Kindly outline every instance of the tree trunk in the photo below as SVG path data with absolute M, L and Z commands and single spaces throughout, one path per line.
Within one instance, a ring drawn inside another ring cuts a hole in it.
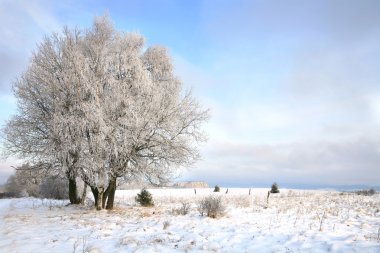
M 90 187 L 94 197 L 95 206 L 97 207 L 98 205 L 98 189 L 93 187 Z
M 87 195 L 87 185 L 85 182 L 84 185 L 82 196 L 80 202 L 81 205 L 84 205 L 85 204 L 85 200 Z
M 98 190 L 98 197 L 96 205 L 96 210 L 102 210 L 102 206 L 103 200 L 104 189 L 103 187 L 99 187 Z
M 107 188 L 104 192 L 103 195 L 102 203 L 102 207 L 104 210 L 105 206 L 107 199 L 108 195 L 109 197 L 110 183 Z
M 109 182 L 109 186 L 107 190 L 109 190 L 108 193 L 108 197 L 106 209 L 110 210 L 113 209 L 115 193 L 116 189 L 116 185 L 117 179 L 116 177 L 111 177 Z
M 78 194 L 76 181 L 75 177 L 74 179 L 69 177 L 68 179 L 69 181 L 69 195 L 70 203 L 73 204 L 79 204 L 80 202 L 80 197 L 79 199 Z

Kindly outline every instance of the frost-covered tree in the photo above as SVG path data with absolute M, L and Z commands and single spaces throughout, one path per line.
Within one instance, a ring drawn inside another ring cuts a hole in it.
M 76 137 L 74 133 L 68 135 L 65 131 L 71 126 L 66 123 L 73 123 L 72 120 L 77 120 L 79 116 L 74 107 L 79 106 L 72 94 L 72 90 L 78 87 L 78 77 L 77 72 L 81 70 L 78 66 L 77 52 L 80 39 L 79 32 L 64 29 L 62 36 L 55 34 L 50 37 L 45 38 L 33 55 L 27 70 L 17 79 L 13 86 L 18 106 L 18 113 L 7 124 L 3 129 L 4 144 L 6 155 L 15 155 L 27 162 L 36 170 L 54 170 L 67 176 L 69 180 L 70 196 L 71 203 L 79 203 L 76 184 L 76 178 L 78 174 L 75 167 L 78 160 L 78 152 L 77 147 L 73 147 L 70 141 Z
M 113 198 L 116 187 L 116 178 L 121 177 L 144 177 L 152 183 L 158 184 L 166 182 L 178 167 L 191 164 L 199 157 L 197 144 L 205 139 L 200 126 L 208 117 L 207 111 L 203 110 L 190 93 L 182 94 L 181 82 L 175 77 L 171 61 L 166 49 L 162 47 L 151 47 L 144 51 L 144 38 L 137 34 L 122 34 L 115 32 L 107 19 L 102 18 L 94 24 L 99 27 L 91 31 L 89 42 L 93 37 L 109 38 L 103 50 L 90 44 L 90 55 L 97 55 L 93 51 L 98 50 L 107 53 L 99 54 L 103 57 L 100 76 L 107 81 L 100 81 L 99 96 L 103 115 L 104 125 L 104 156 L 107 157 L 104 168 L 108 167 L 108 171 L 104 174 L 109 180 L 109 187 L 105 191 L 103 203 L 108 196 L 107 208 L 113 208 Z M 92 61 L 91 57 L 87 58 Z
M 46 177 L 48 172 L 42 169 L 37 169 L 32 167 L 27 164 L 23 164 L 23 165 L 17 167 L 15 172 L 15 176 L 19 185 L 22 187 L 22 190 L 25 190 L 28 196 L 33 197 L 38 197 L 39 195 L 39 187 L 42 182 Z
M 15 168 L 15 173 L 9 177 L 6 186 L 8 192 L 14 193 L 18 196 L 23 196 L 38 197 L 39 193 L 39 186 L 43 180 L 46 175 L 42 170 L 38 170 L 31 168 L 27 163 L 22 165 Z
M 27 70 L 14 85 L 15 94 L 19 105 L 18 114 L 4 127 L 5 145 L 9 154 L 16 154 L 27 159 L 31 163 L 43 162 L 51 169 L 56 169 L 66 174 L 70 180 L 70 200 L 77 202 L 75 179 L 78 175 L 89 185 L 94 195 L 97 209 L 106 208 L 112 209 L 117 178 L 131 179 L 136 178 L 144 178 L 155 184 L 161 184 L 167 182 L 181 166 L 188 166 L 199 158 L 198 144 L 206 139 L 200 125 L 208 118 L 208 112 L 202 108 L 190 92 L 183 92 L 180 80 L 175 76 L 169 55 L 166 49 L 158 46 L 145 48 L 144 39 L 140 34 L 117 32 L 106 16 L 95 19 L 93 26 L 86 30 L 70 30 L 65 28 L 62 34 L 55 34 L 45 39 L 40 45 Z

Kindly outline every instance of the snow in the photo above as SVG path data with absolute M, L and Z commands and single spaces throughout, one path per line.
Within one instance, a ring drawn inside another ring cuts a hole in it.
M 91 206 L 68 206 L 68 201 L 47 200 L 28 198 L 0 200 L 0 252 L 216 252 L 376 252 L 380 252 L 380 195 L 366 196 L 331 191 L 281 190 L 281 194 L 272 194 L 267 204 L 267 189 L 252 189 L 251 195 L 248 194 L 249 189 L 230 188 L 227 195 L 224 188 L 220 193 L 213 193 L 211 189 L 197 189 L 196 196 L 193 189 L 150 189 L 156 206 L 147 208 L 138 206 L 133 199 L 140 190 L 131 190 L 117 191 L 115 209 L 111 211 L 97 211 Z M 197 202 L 204 197 L 212 194 L 220 195 L 227 208 L 225 216 L 215 219 L 200 216 L 197 210 Z M 192 211 L 186 215 L 176 215 L 173 210 L 180 207 L 182 202 L 190 202 Z

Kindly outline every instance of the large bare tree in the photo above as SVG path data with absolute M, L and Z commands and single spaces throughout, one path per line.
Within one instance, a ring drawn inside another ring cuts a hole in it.
M 5 146 L 10 154 L 17 154 L 35 163 L 43 161 L 53 169 L 57 169 L 67 174 L 74 189 L 75 177 L 80 176 L 93 191 L 97 209 L 107 208 L 112 210 L 117 178 L 144 178 L 155 184 L 160 184 L 168 181 L 180 167 L 188 166 L 199 158 L 198 144 L 206 139 L 200 125 L 208 118 L 208 111 L 203 109 L 190 92 L 185 92 L 179 79 L 175 76 L 170 56 L 165 48 L 157 46 L 145 48 L 144 39 L 140 34 L 117 32 L 107 16 L 95 18 L 93 26 L 87 30 L 70 30 L 65 28 L 61 34 L 56 34 L 46 38 L 35 53 L 27 70 L 14 85 L 15 95 L 19 105 L 18 114 L 12 118 L 4 129 Z M 70 200 L 77 202 L 76 192 L 70 191 Z

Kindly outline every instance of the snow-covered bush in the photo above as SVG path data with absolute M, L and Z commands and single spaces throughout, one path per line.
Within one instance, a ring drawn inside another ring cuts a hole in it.
M 39 193 L 40 197 L 44 198 L 55 199 L 67 199 L 69 195 L 69 192 L 68 183 L 67 179 L 63 179 L 59 177 L 53 176 L 51 176 L 44 180 L 40 186 L 39 191 Z
M 142 189 L 140 193 L 139 192 L 135 198 L 136 202 L 137 202 L 142 206 L 153 206 L 154 204 L 153 199 L 151 194 L 148 190 L 144 189 Z
M 219 217 L 224 215 L 225 209 L 225 207 L 222 202 L 221 196 L 208 196 L 199 201 L 198 206 L 198 210 L 201 216 L 207 215 L 208 217 L 215 218 Z
M 173 210 L 173 213 L 179 215 L 186 215 L 190 212 L 191 204 L 189 202 L 185 201 L 181 201 L 181 205 L 180 207 Z

